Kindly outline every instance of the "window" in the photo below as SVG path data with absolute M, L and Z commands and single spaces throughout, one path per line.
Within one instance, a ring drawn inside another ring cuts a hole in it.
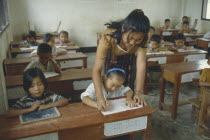
M 202 10 L 201 19 L 204 20 L 210 20 L 210 0 L 203 0 L 202 6 Z
M 0 0 L 0 33 L 7 27 L 8 23 L 8 13 L 7 4 L 6 0 Z

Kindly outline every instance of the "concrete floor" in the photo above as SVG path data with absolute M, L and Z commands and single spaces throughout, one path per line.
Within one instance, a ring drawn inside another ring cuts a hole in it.
M 192 106 L 190 104 L 178 107 L 178 115 L 176 120 L 172 120 L 170 116 L 170 112 L 163 110 L 159 110 L 158 106 L 159 102 L 159 86 L 148 87 L 148 95 L 145 95 L 146 100 L 148 105 L 157 111 L 153 114 L 152 125 L 152 133 L 151 140 L 205 140 L 196 134 L 197 124 L 192 122 L 191 117 Z M 186 101 L 191 98 L 194 98 L 199 96 L 199 89 L 197 85 L 192 83 L 187 83 L 189 84 L 182 84 L 180 90 L 179 102 L 180 101 Z M 95 55 L 95 53 L 88 53 L 88 68 L 90 68 L 93 66 Z M 165 95 L 165 103 L 170 104 L 171 104 L 172 100 L 172 95 Z M 141 140 L 142 134 L 143 133 L 137 133 L 135 136 L 135 140 Z M 169 83 L 169 84 L 165 87 L 171 91 L 172 91 L 173 85 Z

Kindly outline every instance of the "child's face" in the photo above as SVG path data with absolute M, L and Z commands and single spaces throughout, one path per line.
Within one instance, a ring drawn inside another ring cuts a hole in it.
M 47 44 L 49 44 L 53 49 L 55 42 L 55 37 L 53 37 L 55 36 L 51 37 L 50 41 L 47 42 Z
M 125 32 L 127 33 L 123 33 L 122 38 L 123 43 L 125 44 L 126 48 L 131 48 L 131 47 L 139 45 L 143 40 L 144 38 L 144 34 L 141 32 Z
M 188 21 L 188 18 L 182 18 L 182 22 Z
M 183 29 L 188 29 L 189 27 L 189 25 L 187 24 L 183 24 Z
M 64 43 L 68 42 L 68 38 L 67 34 L 63 33 L 61 33 L 60 36 L 60 40 L 63 44 Z
M 153 29 L 150 28 L 149 30 L 148 37 L 150 41 L 152 35 L 155 33 Z
M 35 38 L 33 37 L 29 38 L 27 38 L 28 42 L 32 43 L 31 44 L 35 42 Z
M 48 62 L 52 56 L 51 53 L 38 53 L 40 63 L 44 64 L 42 65 L 47 65 L 48 63 Z
M 170 23 L 171 25 L 170 21 L 166 21 L 165 23 L 166 27 L 170 27 Z
M 175 40 L 175 43 L 176 47 L 183 47 L 185 42 L 184 40 Z
M 150 44 L 151 48 L 155 49 L 159 47 L 160 43 L 159 43 L 155 41 L 151 41 Z
M 41 77 L 37 77 L 35 78 L 34 78 L 31 85 L 29 89 L 29 93 L 30 93 L 32 97 L 37 98 L 43 97 L 42 96 L 42 95 L 44 91 L 45 88 L 43 83 L 41 79 L 39 78 Z
M 105 82 L 104 80 L 105 85 L 104 85 L 106 90 L 109 92 L 115 91 L 119 89 L 122 85 L 124 82 L 125 81 L 121 79 L 123 78 L 116 76 L 114 76 L 110 78 L 107 78 L 105 75 Z

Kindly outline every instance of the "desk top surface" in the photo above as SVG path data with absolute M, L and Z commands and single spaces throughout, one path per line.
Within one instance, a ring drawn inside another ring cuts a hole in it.
M 197 40 L 205 41 L 210 42 L 210 38 L 198 38 Z
M 37 59 L 37 57 L 24 57 L 22 58 L 12 58 L 4 59 L 4 64 L 6 65 L 15 64 L 19 64 L 30 63 L 32 61 Z M 87 58 L 87 55 L 84 54 L 80 52 L 78 53 L 74 53 L 63 55 L 62 55 L 55 57 L 55 60 L 58 61 L 71 60 L 83 58 Z
M 210 68 L 210 67 L 207 63 L 207 61 L 205 58 L 204 60 L 192 61 L 187 62 L 175 63 L 169 64 L 165 64 L 161 66 L 163 68 L 171 71 L 175 73 L 186 73 L 200 71 L 205 68 Z
M 53 77 L 48 78 L 47 81 L 50 82 L 56 82 L 67 81 L 80 80 L 91 79 L 92 77 L 92 69 L 71 69 L 63 71 L 62 72 L 60 75 Z M 5 76 L 5 80 L 6 86 L 7 88 L 11 87 L 22 86 L 23 84 L 22 80 L 23 76 L 24 75 L 16 75 L 14 76 Z
M 147 106 L 143 107 L 143 108 L 127 111 L 114 114 L 107 116 L 103 116 L 101 112 L 94 108 L 88 106 L 82 103 L 74 103 L 63 107 L 59 107 L 58 109 L 62 116 L 60 117 L 31 123 L 27 124 L 21 125 L 18 117 L 13 118 L 9 119 L 4 119 L 2 116 L 0 119 L 0 136 L 12 139 L 21 138 L 31 136 L 38 135 L 46 133 L 57 132 L 66 129 L 71 129 L 90 126 L 97 125 L 103 125 L 104 123 L 117 121 L 134 118 L 138 117 L 147 116 L 153 113 L 154 113 L 154 111 L 151 107 Z

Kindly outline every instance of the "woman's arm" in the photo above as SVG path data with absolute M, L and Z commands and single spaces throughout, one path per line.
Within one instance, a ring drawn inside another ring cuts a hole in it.
M 68 99 L 62 99 L 60 100 L 59 100 L 55 102 L 48 104 L 44 105 L 40 105 L 39 110 L 42 110 L 50 108 L 55 107 L 63 106 L 68 104 Z
M 98 108 L 97 105 L 97 101 L 92 100 L 90 97 L 86 96 L 84 96 L 82 100 L 83 102 L 84 103 L 88 105 L 89 106 L 96 108 Z

